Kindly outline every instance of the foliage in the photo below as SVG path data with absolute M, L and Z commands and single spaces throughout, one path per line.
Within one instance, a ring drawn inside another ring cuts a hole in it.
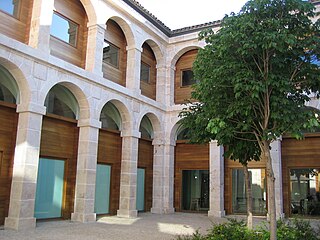
M 196 79 L 200 79 L 199 83 L 195 85 L 192 99 L 197 99 L 199 103 L 193 103 L 183 110 L 180 116 L 184 117 L 183 124 L 192 129 L 196 141 L 216 139 L 219 144 L 237 146 L 237 140 L 244 146 L 228 149 L 234 154 L 244 156 L 243 152 L 235 152 L 242 148 L 245 152 L 250 147 L 249 153 L 260 151 L 266 159 L 269 211 L 271 222 L 271 238 L 275 239 L 276 229 L 274 186 L 274 176 L 271 162 L 270 143 L 284 134 L 290 134 L 299 139 L 303 138 L 303 132 L 311 131 L 320 126 L 318 110 L 304 106 L 310 99 L 311 93 L 319 98 L 320 82 L 320 25 L 318 21 L 312 22 L 315 17 L 314 8 L 310 2 L 299 0 L 249 0 L 238 14 L 233 13 L 222 20 L 220 31 L 214 32 L 211 28 L 200 33 L 200 39 L 205 41 L 205 47 L 199 50 L 198 55 L 193 67 Z
M 260 225 L 254 230 L 249 230 L 243 221 L 238 221 L 231 218 L 227 223 L 219 224 L 215 224 L 209 229 L 207 234 L 202 235 L 197 231 L 191 236 L 180 236 L 176 239 L 181 240 L 236 240 L 234 239 L 251 240 L 253 239 L 258 240 L 266 240 L 270 238 L 270 232 L 268 228 L 264 225 Z M 280 221 L 277 222 L 277 239 L 282 240 L 293 240 L 302 239 L 315 240 L 320 239 L 319 232 L 312 228 L 309 221 L 295 219 L 292 221 L 286 221 L 288 222 Z

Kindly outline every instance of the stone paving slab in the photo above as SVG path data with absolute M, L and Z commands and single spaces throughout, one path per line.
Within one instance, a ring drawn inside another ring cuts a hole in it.
M 147 213 L 141 213 L 138 217 L 130 219 L 113 216 L 103 217 L 99 218 L 97 222 L 93 223 L 82 223 L 72 222 L 67 220 L 38 222 L 36 229 L 22 231 L 4 230 L 0 230 L 0 240 L 50 240 L 54 239 L 69 240 L 109 240 L 142 240 L 146 239 L 159 240 L 169 240 L 174 239 L 179 235 L 190 235 L 197 230 L 204 234 L 212 225 L 212 223 L 221 223 L 228 220 L 225 218 L 208 218 L 206 214 L 184 213 L 178 213 L 162 215 Z M 254 218 L 255 225 L 265 221 L 266 217 Z M 242 216 L 227 216 L 234 218 L 246 219 Z M 319 225 L 320 222 L 316 221 Z

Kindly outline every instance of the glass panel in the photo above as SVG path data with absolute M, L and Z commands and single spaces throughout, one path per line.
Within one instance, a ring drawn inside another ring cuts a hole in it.
M 138 211 L 144 211 L 144 204 L 145 186 L 145 169 L 139 168 L 137 170 L 137 184 L 136 203 L 136 207 Z
M 290 169 L 290 179 L 291 201 L 291 213 L 294 215 L 301 215 L 320 216 L 320 184 L 319 173 L 320 169 L 307 168 L 303 169 Z
M 121 121 L 121 116 L 117 108 L 110 102 L 108 102 L 103 108 L 101 112 L 100 119 L 100 120 L 102 124 L 102 128 L 106 129 L 119 130 L 121 129 L 121 125 L 122 119 Z
M 105 41 L 103 47 L 103 62 L 104 62 L 111 65 L 116 68 L 119 68 L 119 48 L 113 45 L 108 42 Z
M 79 110 L 78 109 L 78 105 L 77 101 L 72 93 L 66 88 L 62 86 L 56 85 L 49 92 L 47 96 L 45 101 L 45 105 L 47 109 L 47 113 L 49 113 L 69 118 L 76 119 L 77 114 Z
M 77 33 L 78 29 L 78 25 L 74 23 L 66 18 L 54 12 L 53 14 L 52 23 L 51 27 L 50 32 L 51 35 L 58 38 L 63 41 L 75 47 L 76 45 Z
M 192 85 L 196 83 L 196 80 L 194 79 L 194 75 L 192 70 L 183 70 L 182 73 L 182 86 L 187 86 Z
M 5 12 L 9 14 L 15 16 L 13 17 L 18 17 L 18 10 L 19 4 L 19 0 L 1 0 L 0 3 L 0 9 Z
M 142 119 L 139 129 L 140 133 L 141 131 L 141 136 L 142 138 L 153 139 L 153 129 L 152 124 L 148 117 L 146 116 L 145 115 Z
M 183 170 L 182 175 L 182 210 L 201 211 L 205 211 L 209 210 L 209 170 Z
M 0 101 L 6 101 L 4 102 L 14 103 L 15 105 L 16 101 L 16 100 L 14 96 L 5 86 L 0 83 Z
M 95 201 L 95 213 L 98 214 L 105 214 L 109 213 L 110 190 L 111 167 L 110 165 L 97 164 L 96 180 Z
M 0 66 L 0 101 L 3 101 L 11 103 L 19 103 L 19 89 L 14 78 L 13 77 L 7 69 L 1 65 Z
M 35 212 L 34 217 L 38 219 L 55 218 L 61 217 L 62 202 L 63 196 L 64 174 L 64 160 L 56 160 L 40 158 L 39 161 L 38 173 L 37 182 L 36 192 L 35 207 Z
M 252 199 L 253 213 L 255 214 L 264 215 L 266 212 L 266 182 L 265 169 L 249 169 L 252 193 Z M 246 189 L 245 184 L 245 180 L 244 173 L 243 169 L 232 169 L 232 207 L 233 213 L 246 213 L 247 211 L 246 207 L 247 207 Z
M 149 83 L 150 79 L 150 66 L 142 62 L 141 63 L 140 76 L 140 80 L 144 82 Z

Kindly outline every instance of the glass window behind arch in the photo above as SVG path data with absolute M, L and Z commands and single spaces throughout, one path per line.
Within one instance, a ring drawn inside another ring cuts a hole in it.
M 196 83 L 196 80 L 194 79 L 194 75 L 192 70 L 190 69 L 186 69 L 188 70 L 182 70 L 181 73 L 182 76 L 181 85 L 183 87 L 192 85 Z
M 19 5 L 20 0 L 0 0 L 0 10 L 15 17 L 18 17 Z
M 55 12 L 53 14 L 51 27 L 50 32 L 51 35 L 75 47 L 76 47 L 77 41 L 78 25 L 70 20 L 59 14 Z
M 104 62 L 116 68 L 119 68 L 119 48 L 112 44 L 106 41 L 105 41 L 103 45 L 103 62 Z

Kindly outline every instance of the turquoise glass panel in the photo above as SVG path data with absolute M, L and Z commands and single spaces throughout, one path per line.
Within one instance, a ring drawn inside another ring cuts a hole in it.
M 61 217 L 61 213 L 63 196 L 64 174 L 64 160 L 56 160 L 40 158 L 39 161 L 38 173 L 37 182 L 36 192 L 35 207 L 35 212 L 34 216 L 38 219 L 57 218 Z
M 144 211 L 144 204 L 145 186 L 145 169 L 139 168 L 137 170 L 137 186 L 136 203 L 136 207 L 138 211 Z
M 96 214 L 105 214 L 109 213 L 110 188 L 111 166 L 109 165 L 97 164 L 96 180 L 95 201 L 95 210 Z

